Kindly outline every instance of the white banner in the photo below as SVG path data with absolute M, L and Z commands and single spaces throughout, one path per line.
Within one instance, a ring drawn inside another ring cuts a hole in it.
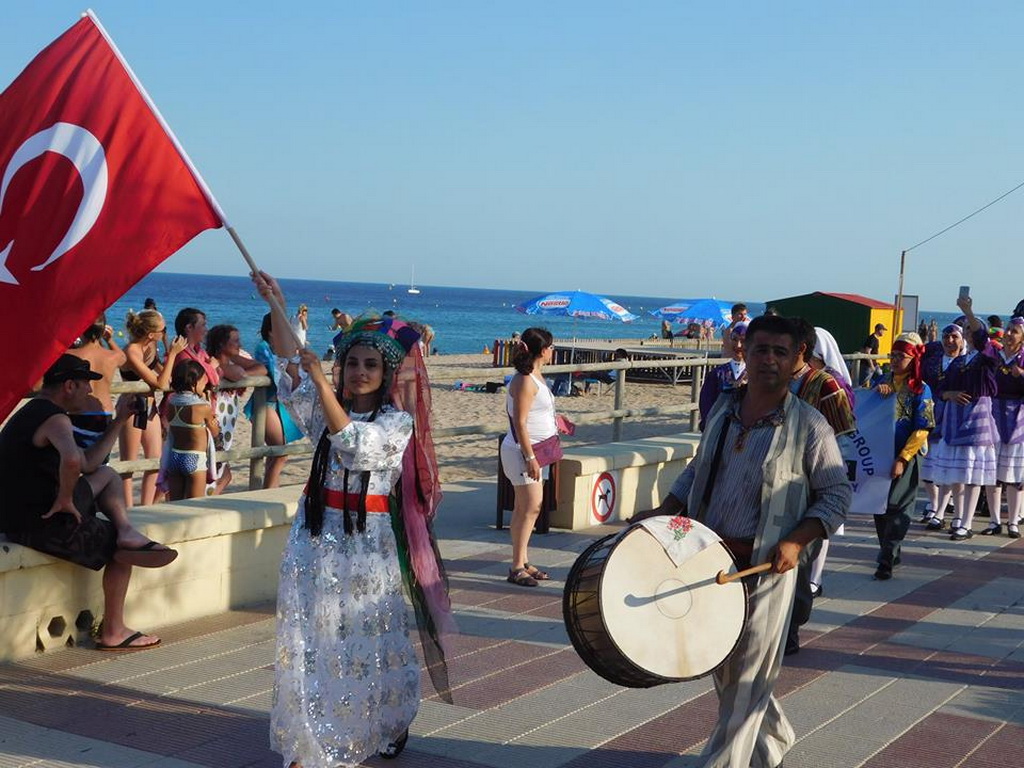
M 854 492 L 849 514 L 883 514 L 886 508 L 894 458 L 895 394 L 883 399 L 876 391 L 861 388 L 856 390 L 855 414 L 857 423 L 857 431 L 838 440 L 840 448 Z

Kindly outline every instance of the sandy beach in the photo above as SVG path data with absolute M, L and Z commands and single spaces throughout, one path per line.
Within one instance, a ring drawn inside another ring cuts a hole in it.
M 495 393 L 456 390 L 452 388 L 453 375 L 472 384 L 503 381 L 500 369 L 491 368 L 491 355 L 470 354 L 466 355 L 435 355 L 428 360 L 428 367 L 432 382 L 433 428 L 437 429 L 482 423 L 490 424 L 504 433 L 507 423 L 505 416 L 505 389 Z M 442 483 L 493 477 L 497 470 L 497 434 L 448 437 L 438 438 L 436 445 Z M 624 406 L 630 408 L 647 408 L 689 403 L 689 385 L 631 383 L 626 379 Z M 690 423 L 687 415 L 671 415 L 624 420 L 621 438 L 630 439 L 685 431 Z M 559 412 L 574 420 L 577 415 L 612 410 L 614 402 L 613 387 L 604 387 L 602 393 L 557 398 L 556 405 Z M 566 448 L 578 445 L 607 442 L 613 438 L 611 420 L 598 423 L 579 425 L 575 436 L 562 438 Z M 308 474 L 310 457 L 290 458 L 282 476 L 282 484 L 303 484 Z M 240 491 L 248 488 L 248 464 L 238 463 L 233 469 L 233 480 L 228 491 Z M 252 436 L 248 420 L 242 419 L 236 432 L 236 444 L 248 444 Z M 480 372 L 473 379 L 465 375 L 466 369 Z

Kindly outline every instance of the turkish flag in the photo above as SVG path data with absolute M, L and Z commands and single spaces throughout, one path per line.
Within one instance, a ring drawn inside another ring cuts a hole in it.
M 117 52 L 92 17 L 85 17 L 40 53 L 0 96 L 0 327 L 4 328 L 4 364 L 0 369 L 0 420 L 4 419 L 55 360 L 92 321 L 152 269 L 203 230 L 220 227 L 222 219 L 138 87 Z

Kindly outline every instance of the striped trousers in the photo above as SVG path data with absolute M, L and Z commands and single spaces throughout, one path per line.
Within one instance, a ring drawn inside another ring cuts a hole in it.
M 761 574 L 748 580 L 748 621 L 743 635 L 735 651 L 721 668 L 714 673 L 714 682 L 719 698 L 718 722 L 703 751 L 705 768 L 776 768 L 795 741 L 795 733 L 772 693 L 782 665 L 785 639 L 792 609 L 796 579 L 796 568 L 784 574 Z

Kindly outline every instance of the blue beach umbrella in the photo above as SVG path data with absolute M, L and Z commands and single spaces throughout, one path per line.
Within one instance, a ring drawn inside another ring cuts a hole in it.
M 585 318 L 628 322 L 638 319 L 637 315 L 633 314 L 612 299 L 582 291 L 566 291 L 542 295 L 519 304 L 515 308 L 518 312 L 529 315 L 563 316 L 577 318 Z
M 711 298 L 702 299 L 683 299 L 651 312 L 653 316 L 679 323 L 695 323 L 717 325 L 731 322 L 731 303 Z
M 570 353 L 570 364 L 574 359 L 576 335 L 575 330 L 575 323 L 578 318 L 606 320 L 619 320 L 623 322 L 630 322 L 640 318 L 612 299 L 582 291 L 567 291 L 541 295 L 520 304 L 515 307 L 518 312 L 529 315 L 573 317 L 573 341 Z

